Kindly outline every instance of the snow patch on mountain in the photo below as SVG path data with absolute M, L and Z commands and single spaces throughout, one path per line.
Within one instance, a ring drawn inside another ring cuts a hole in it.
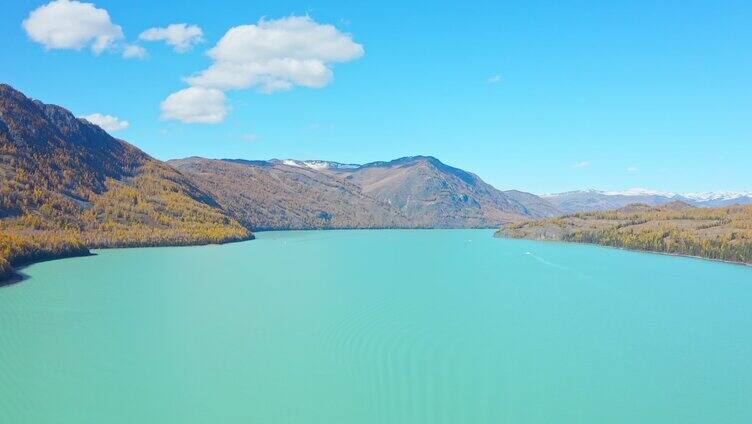
M 731 200 L 740 198 L 745 197 L 752 197 L 752 192 L 724 191 L 720 191 L 716 192 L 709 192 L 689 193 L 685 193 L 681 194 L 682 197 L 698 201 L 726 200 Z
M 540 197 L 557 197 L 565 195 L 578 194 L 599 194 L 609 196 L 657 196 L 669 198 L 681 198 L 699 201 L 726 200 L 730 200 L 747 197 L 752 199 L 752 191 L 722 191 L 700 192 L 676 193 L 644 188 L 631 188 L 626 190 L 614 191 L 595 190 L 595 189 L 580 190 L 558 193 L 549 193 L 540 195 Z
M 360 167 L 360 165 L 354 164 L 344 164 L 336 162 L 317 160 L 309 160 L 301 162 L 306 166 L 315 170 L 336 169 L 356 169 Z
M 292 160 L 286 159 L 288 160 L 284 160 L 281 162 L 285 165 L 297 167 L 302 167 L 302 165 L 298 162 L 294 160 Z
M 643 188 L 631 188 L 626 190 L 620 191 L 605 191 L 600 193 L 607 195 L 637 196 L 650 196 L 673 197 L 677 195 L 674 193 L 662 191 Z

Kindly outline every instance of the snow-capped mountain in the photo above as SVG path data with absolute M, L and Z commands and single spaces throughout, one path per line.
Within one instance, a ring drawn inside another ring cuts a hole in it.
M 674 193 L 656 190 L 641 188 L 631 188 L 626 190 L 620 191 L 605 191 L 589 190 L 609 195 L 636 196 L 654 196 L 669 197 L 673 197 L 677 194 Z
M 301 167 L 305 167 L 317 170 L 338 169 L 336 170 L 351 169 L 357 169 L 362 165 L 354 164 L 345 164 L 331 161 L 315 160 L 301 160 L 285 159 L 278 162 L 288 166 Z
M 752 192 L 723 191 L 717 192 L 711 192 L 689 193 L 685 193 L 680 195 L 680 196 L 698 201 L 709 201 L 728 200 L 732 200 L 742 198 L 747 198 L 752 197 Z
M 676 201 L 681 201 L 697 207 L 719 207 L 737 204 L 752 204 L 752 192 L 721 191 L 713 192 L 685 193 L 677 193 L 641 188 L 633 188 L 628 190 L 618 191 L 584 190 L 552 194 L 546 194 L 541 196 L 565 213 L 570 213 L 621 208 L 629 204 L 640 203 L 654 206 Z
M 608 195 L 641 196 L 647 195 L 652 196 L 661 196 L 671 198 L 680 197 L 696 201 L 727 200 L 731 200 L 746 197 L 752 197 L 752 192 L 728 191 L 701 192 L 687 193 L 676 193 L 640 188 L 633 188 L 622 191 L 606 191 L 588 190 L 602 193 Z

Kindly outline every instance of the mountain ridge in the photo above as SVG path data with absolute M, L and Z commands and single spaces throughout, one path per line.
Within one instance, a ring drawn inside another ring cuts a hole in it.
M 593 189 L 544 194 L 540 197 L 550 202 L 564 213 L 573 213 L 616 209 L 632 203 L 642 203 L 655 206 L 675 201 L 683 201 L 697 207 L 717 207 L 752 204 L 752 192 L 719 191 L 715 192 L 689 193 L 676 193 L 637 188 L 620 191 L 609 191 Z
M 253 221 L 250 217 L 244 216 L 240 210 L 254 207 L 252 200 L 262 203 L 266 201 L 259 187 L 276 185 L 282 177 L 286 184 L 293 186 L 303 178 L 312 185 L 297 190 L 304 193 L 327 219 L 313 221 L 316 228 L 445 228 L 494 227 L 501 223 L 555 215 L 556 209 L 533 194 L 516 191 L 500 191 L 484 182 L 475 174 L 450 166 L 431 156 L 410 156 L 387 161 L 370 162 L 362 165 L 319 160 L 273 159 L 266 161 L 235 159 L 210 159 L 195 157 L 167 161 L 171 165 L 193 177 L 196 183 L 219 199 L 226 209 L 235 211 L 235 217 L 255 229 L 288 229 L 304 227 L 305 223 L 295 216 L 295 211 L 306 207 L 285 196 L 285 200 L 275 205 L 287 219 L 274 219 L 267 214 L 266 218 Z M 363 224 L 322 194 L 330 190 L 332 186 L 338 186 L 342 194 L 347 196 L 351 205 L 356 205 L 361 217 L 370 216 L 375 219 Z M 222 186 L 233 186 L 232 192 L 225 191 Z M 241 165 L 247 168 L 232 167 L 228 164 Z

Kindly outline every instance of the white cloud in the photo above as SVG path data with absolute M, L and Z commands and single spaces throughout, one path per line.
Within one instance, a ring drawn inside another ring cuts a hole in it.
M 201 28 L 195 25 L 188 25 L 184 23 L 172 24 L 163 28 L 151 28 L 146 30 L 140 34 L 139 38 L 148 41 L 165 41 L 168 45 L 172 46 L 175 51 L 181 53 L 190 50 L 194 45 L 203 41 L 203 32 Z
M 122 54 L 123 58 L 130 59 L 142 59 L 146 58 L 147 54 L 146 49 L 140 46 L 133 44 L 129 44 L 124 47 Z
M 162 118 L 168 120 L 178 120 L 185 123 L 201 123 L 212 124 L 219 123 L 223 121 L 228 111 L 225 94 L 219 90 L 210 88 L 194 87 L 190 87 L 171 94 L 161 103 Z
M 326 86 L 333 77 L 332 64 L 357 59 L 365 53 L 362 45 L 355 43 L 350 35 L 341 32 L 331 25 L 317 23 L 310 18 L 294 16 L 270 21 L 262 19 L 256 24 L 244 25 L 230 28 L 215 46 L 207 52 L 214 62 L 210 67 L 185 79 L 192 87 L 171 94 L 161 104 L 163 119 L 174 119 L 190 123 L 218 123 L 224 120 L 229 108 L 223 91 L 256 87 L 264 93 L 290 89 L 297 85 L 316 88 Z M 163 39 L 172 44 L 165 32 L 168 28 L 152 28 L 141 35 L 141 39 Z
M 573 165 L 573 168 L 579 169 L 588 167 L 590 166 L 590 162 L 588 161 L 582 161 Z
M 257 134 L 251 133 L 247 133 L 242 135 L 241 134 L 241 138 L 246 141 L 254 141 L 258 139 L 258 138 Z
M 114 47 L 116 43 L 124 38 L 123 32 L 120 26 L 111 22 L 108 12 L 104 9 L 100 9 L 91 3 L 84 3 L 73 0 L 54 0 L 32 11 L 22 25 L 29 37 L 34 41 L 44 45 L 46 49 L 72 49 L 79 50 L 88 46 L 97 54 Z
M 500 75 L 494 75 L 489 78 L 488 78 L 487 82 L 490 84 L 497 84 L 501 82 L 502 80 L 502 76 Z
M 296 85 L 317 88 L 327 85 L 333 78 L 332 64 L 357 59 L 364 54 L 363 46 L 353 41 L 351 35 L 343 33 L 331 25 L 318 23 L 307 17 L 294 16 L 275 20 L 260 20 L 257 24 L 243 25 L 231 28 L 207 54 L 215 61 L 208 69 L 186 78 L 187 82 L 194 86 L 226 90 L 258 87 L 263 93 L 290 89 Z
M 640 169 L 636 166 L 629 166 L 625 169 L 629 172 L 638 172 L 639 170 Z
M 114 132 L 122 130 L 127 129 L 130 125 L 128 121 L 122 120 L 114 116 L 110 115 L 104 115 L 99 113 L 95 113 L 90 115 L 80 116 L 84 119 L 108 132 Z

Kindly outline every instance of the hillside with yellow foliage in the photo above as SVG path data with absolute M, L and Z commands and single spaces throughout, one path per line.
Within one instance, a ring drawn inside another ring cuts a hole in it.
M 674 202 L 662 206 L 632 205 L 612 211 L 580 213 L 554 218 L 506 225 L 496 233 L 497 237 L 519 238 L 539 240 L 555 240 L 597 244 L 629 249 L 701 257 L 710 259 L 752 264 L 752 205 L 717 208 L 696 208 L 681 202 Z
M 13 265 L 50 258 L 86 254 L 89 248 L 107 247 L 205 244 L 240 240 L 252 237 L 250 231 L 223 212 L 212 198 L 198 188 L 180 172 L 149 156 L 124 141 L 115 139 L 100 128 L 82 119 L 77 118 L 63 108 L 31 100 L 9 86 L 0 84 L 0 279 L 10 277 Z

